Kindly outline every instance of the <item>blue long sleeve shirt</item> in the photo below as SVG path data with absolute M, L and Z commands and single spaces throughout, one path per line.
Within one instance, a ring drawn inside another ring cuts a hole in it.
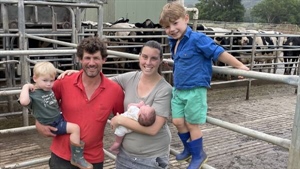
M 199 87 L 205 87 L 209 88 L 211 80 L 212 72 L 212 61 L 218 60 L 220 54 L 224 52 L 223 48 L 215 43 L 211 38 L 200 32 L 195 32 L 188 26 L 187 29 L 183 37 L 177 47 L 176 54 L 174 54 L 174 50 L 177 40 L 170 38 L 170 42 L 172 58 L 174 61 L 173 73 L 174 75 L 174 85 L 175 89 L 191 89 Z

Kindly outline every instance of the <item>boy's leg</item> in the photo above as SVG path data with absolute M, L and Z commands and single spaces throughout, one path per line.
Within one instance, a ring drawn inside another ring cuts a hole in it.
M 186 99 L 188 100 L 185 109 L 185 114 L 186 124 L 191 136 L 191 141 L 187 143 L 191 154 L 192 154 L 192 159 L 189 166 L 188 165 L 188 169 L 200 168 L 207 160 L 207 156 L 203 149 L 203 139 L 202 137 L 203 135 L 199 125 L 204 123 L 206 122 L 207 110 L 207 89 L 205 88 L 195 88 L 197 89 L 192 89 L 190 93 L 188 94 Z
M 70 140 L 71 158 L 71 164 L 80 168 L 91 169 L 93 168 L 93 165 L 85 160 L 84 155 L 83 157 L 84 146 L 84 142 L 80 141 L 80 129 L 78 125 L 73 123 L 66 122 L 62 117 L 61 119 L 57 126 L 56 126 L 58 130 L 56 131 L 60 134 L 70 133 Z
M 181 91 L 173 88 L 172 95 L 171 103 L 172 119 L 173 124 L 175 125 L 179 133 L 187 133 L 188 131 L 188 130 L 185 123 L 185 116 L 184 114 L 185 102 L 183 101 L 185 96 L 185 91 Z
M 70 141 L 76 144 L 80 144 L 80 128 L 77 124 L 68 122 L 66 122 L 66 130 L 68 134 L 69 132 L 70 136 Z
M 184 97 L 185 92 L 183 91 L 179 91 L 175 89 L 174 88 L 172 93 L 173 95 L 171 102 L 172 114 L 172 121 L 173 123 L 176 127 L 178 131 L 178 135 L 183 144 L 184 148 L 182 152 L 176 155 L 176 160 L 179 161 L 188 160 L 191 156 L 191 154 L 190 154 L 187 142 L 190 138 L 190 133 L 185 123 L 184 114 L 184 110 L 185 104 L 183 101 L 182 97 Z
M 93 165 L 85 160 L 83 153 L 84 149 L 84 142 L 81 141 L 80 144 L 77 144 L 70 142 L 71 156 L 71 164 L 79 167 L 80 168 L 89 169 L 93 169 Z

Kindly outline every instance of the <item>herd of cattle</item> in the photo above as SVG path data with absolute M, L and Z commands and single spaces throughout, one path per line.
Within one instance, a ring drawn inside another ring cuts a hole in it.
M 276 63 L 284 63 L 284 74 L 291 74 L 292 68 L 297 66 L 298 58 L 300 54 L 300 36 L 290 35 L 284 34 L 280 32 L 274 31 L 249 30 L 242 27 L 232 30 L 218 28 L 206 27 L 202 25 L 198 25 L 197 31 L 200 31 L 211 37 L 215 42 L 217 44 L 221 46 L 245 64 L 253 64 L 254 71 L 256 67 L 258 70 L 267 69 L 270 74 L 271 68 L 277 68 Z M 107 37 L 112 36 L 119 37 L 107 39 L 109 47 L 124 45 L 132 45 L 133 47 L 114 48 L 113 50 L 137 54 L 140 50 L 142 44 L 149 40 L 155 40 L 161 43 L 165 43 L 162 40 L 167 38 L 159 38 L 158 35 L 162 36 L 163 32 L 160 25 L 153 23 L 149 18 L 142 23 L 134 23 L 136 24 L 129 23 L 128 19 L 121 18 L 113 23 L 105 23 L 104 28 L 124 29 L 121 31 L 109 31 L 106 33 Z M 132 68 L 132 65 L 128 64 L 128 62 L 123 62 L 127 64 L 120 64 L 117 66 L 125 68 L 125 67 Z M 151 28 L 151 31 L 143 31 L 138 28 Z M 221 67 L 223 63 L 214 63 Z M 127 28 L 131 28 L 130 31 L 123 30 Z M 137 29 L 137 31 L 132 31 L 132 29 Z M 296 69 L 294 69 L 294 74 L 296 73 Z M 155 31 L 155 29 L 159 30 L 161 31 Z M 274 74 L 276 69 L 274 69 Z

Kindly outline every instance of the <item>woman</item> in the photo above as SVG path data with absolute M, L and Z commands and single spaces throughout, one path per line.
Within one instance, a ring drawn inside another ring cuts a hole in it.
M 112 78 L 115 81 L 122 87 L 125 92 L 124 107 L 126 110 L 129 103 L 144 101 L 145 104 L 154 108 L 157 116 L 154 124 L 149 127 L 143 127 L 133 120 L 122 116 L 116 116 L 110 120 L 113 128 L 115 128 L 119 125 L 129 128 L 135 132 L 125 135 L 121 148 L 116 160 L 116 168 L 118 169 L 163 168 L 167 168 L 169 161 L 169 154 L 171 138 L 171 134 L 167 124 L 167 120 L 170 114 L 170 103 L 172 88 L 170 84 L 160 75 L 160 66 L 163 62 L 162 49 L 159 43 L 155 41 L 148 41 L 143 47 L 140 53 L 139 60 L 139 64 L 141 71 L 131 72 L 119 75 Z
M 147 105 L 149 105 L 155 109 L 156 115 L 156 121 L 152 126 L 148 127 L 141 126 L 139 123 L 133 120 L 119 115 L 112 118 L 111 121 L 111 125 L 113 129 L 120 125 L 121 125 L 132 130 L 133 132 L 125 135 L 120 151 L 117 155 L 116 164 L 116 169 L 163 169 L 168 168 L 169 160 L 169 155 L 171 139 L 171 134 L 167 124 L 167 120 L 171 112 L 170 104 L 172 89 L 171 85 L 161 76 L 160 67 L 163 61 L 163 57 L 162 48 L 158 42 L 154 41 L 147 41 L 140 52 L 139 60 L 139 64 L 141 71 L 128 72 L 111 78 L 113 80 L 117 82 L 123 89 L 125 93 L 124 106 L 124 110 L 127 110 L 128 104 L 133 102 L 137 103 L 142 101 Z M 66 72 L 63 74 L 71 74 Z

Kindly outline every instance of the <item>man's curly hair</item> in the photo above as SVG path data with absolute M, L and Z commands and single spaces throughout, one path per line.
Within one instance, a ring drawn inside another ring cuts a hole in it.
M 99 37 L 95 36 L 92 37 L 84 38 L 79 44 L 77 47 L 77 56 L 81 61 L 83 58 L 83 53 L 86 52 L 90 54 L 93 54 L 99 51 L 100 51 L 102 58 L 102 59 L 106 59 L 107 55 L 107 47 L 105 42 L 101 40 L 100 39 Z

